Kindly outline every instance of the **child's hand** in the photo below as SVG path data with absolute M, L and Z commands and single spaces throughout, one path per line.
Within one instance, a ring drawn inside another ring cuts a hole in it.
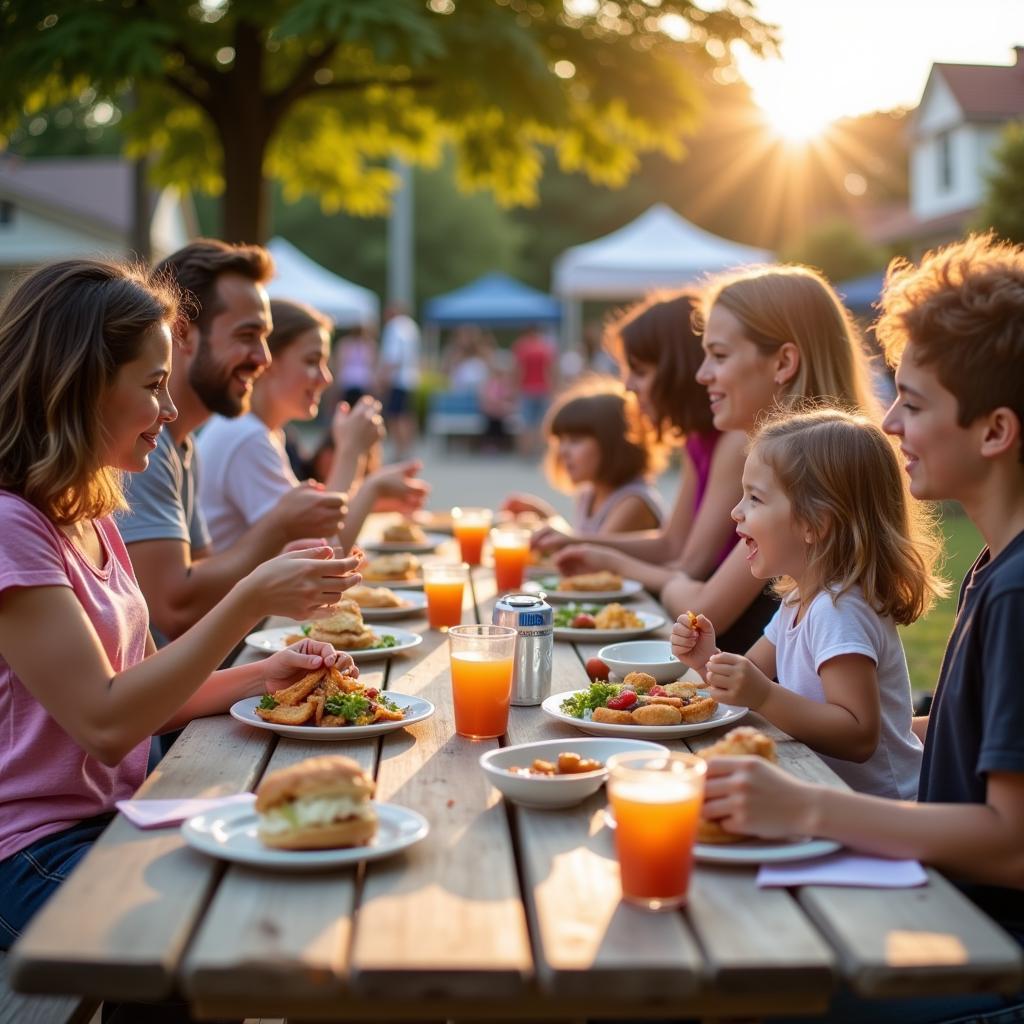
M 371 396 L 363 395 L 351 409 L 346 401 L 339 403 L 332 418 L 331 433 L 337 452 L 350 451 L 356 454 L 363 454 L 386 437 L 381 403 Z
M 544 519 L 549 518 L 554 512 L 552 506 L 534 495 L 516 492 L 508 495 L 502 504 L 501 510 L 517 515 L 521 513 L 532 513 Z
M 733 756 L 712 758 L 708 763 L 702 814 L 705 819 L 716 821 L 728 832 L 770 838 L 815 834 L 815 801 L 821 789 L 798 779 L 762 758 L 756 757 Z
M 696 615 L 691 612 L 686 612 L 678 617 L 672 628 L 671 637 L 671 646 L 673 656 L 702 675 L 709 658 L 718 652 L 714 627 L 704 615 Z
M 562 549 L 571 543 L 571 538 L 559 530 L 549 525 L 538 527 L 531 536 L 531 548 L 546 554 Z
M 566 546 L 556 555 L 554 560 L 560 572 L 564 574 L 573 574 L 606 569 L 614 572 L 616 566 L 617 551 L 597 545 L 584 544 Z
M 303 675 L 321 668 L 337 667 L 340 671 L 349 675 L 359 675 L 350 654 L 336 651 L 331 644 L 306 638 L 270 656 L 263 662 L 264 678 L 268 694 L 298 681 Z
M 711 697 L 722 703 L 755 709 L 761 705 L 770 693 L 773 683 L 748 658 L 737 654 L 721 652 L 710 657 L 707 662 L 705 678 L 709 686 Z

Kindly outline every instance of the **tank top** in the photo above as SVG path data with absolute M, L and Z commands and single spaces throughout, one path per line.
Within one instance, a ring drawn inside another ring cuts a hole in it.
M 643 500 L 655 517 L 657 527 L 663 523 L 665 516 L 665 509 L 662 497 L 652 485 L 642 478 L 637 478 L 613 491 L 595 510 L 592 506 L 593 491 L 591 487 L 584 487 L 577 496 L 574 517 L 574 531 L 583 534 L 596 534 L 600 532 L 609 515 L 622 500 L 630 496 L 638 496 Z

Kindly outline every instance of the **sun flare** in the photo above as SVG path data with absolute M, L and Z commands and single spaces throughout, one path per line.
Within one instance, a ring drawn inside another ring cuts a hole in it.
M 823 112 L 816 111 L 804 105 L 783 100 L 779 102 L 759 103 L 768 126 L 781 140 L 793 144 L 807 144 L 822 136 L 831 122 L 831 118 Z

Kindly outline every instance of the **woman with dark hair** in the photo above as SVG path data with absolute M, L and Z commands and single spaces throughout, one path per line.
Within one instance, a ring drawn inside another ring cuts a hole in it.
M 278 298 L 270 302 L 273 329 L 268 339 L 272 363 L 254 383 L 250 412 L 236 418 L 213 417 L 197 439 L 203 467 L 198 494 L 216 550 L 229 547 L 299 482 L 285 450 L 284 426 L 292 420 L 310 420 L 316 416 L 321 397 L 332 378 L 327 363 L 332 322 L 310 307 Z M 344 401 L 336 408 L 330 430 L 334 450 L 324 483 L 328 491 L 350 491 L 365 468 L 370 453 L 385 435 L 380 403 L 366 395 L 351 408 Z M 427 487 L 414 478 L 420 464 L 411 462 L 382 468 L 366 475 L 349 503 L 349 512 L 339 536 L 341 546 L 349 548 L 379 497 L 395 498 L 413 510 L 422 503 Z
M 686 290 L 675 293 L 654 295 L 627 310 L 610 323 L 606 331 L 606 346 L 618 359 L 627 389 L 635 395 L 640 409 L 659 440 L 680 446 L 681 484 L 667 522 L 659 529 L 639 532 L 606 533 L 597 538 L 578 533 L 567 535 L 547 526 L 534 535 L 534 545 L 543 552 L 553 552 L 578 542 L 591 541 L 598 546 L 586 548 L 589 565 L 610 569 L 641 581 L 655 593 L 680 570 L 701 579 L 710 574 L 735 543 L 734 526 L 728 514 L 738 500 L 746 440 L 743 434 L 724 434 L 713 428 L 706 393 L 695 379 L 702 357 L 700 339 L 693 329 L 692 316 L 699 300 L 697 291 Z
M 357 559 L 335 559 L 331 548 L 321 545 L 279 556 L 256 567 L 185 634 L 155 653 L 146 604 L 112 513 L 124 508 L 123 475 L 144 472 L 162 429 L 178 416 L 167 390 L 177 297 L 168 287 L 150 282 L 144 270 L 102 261 L 68 260 L 39 269 L 14 290 L 0 314 L 0 609 L 0 812 L 0 949 L 8 946 L 112 819 L 116 800 L 131 797 L 145 776 L 151 734 L 181 727 L 194 717 L 224 712 L 238 698 L 275 691 L 322 665 L 352 665 L 329 645 L 306 640 L 259 663 L 215 671 L 236 643 L 266 614 L 322 617 L 360 577 L 352 575 Z

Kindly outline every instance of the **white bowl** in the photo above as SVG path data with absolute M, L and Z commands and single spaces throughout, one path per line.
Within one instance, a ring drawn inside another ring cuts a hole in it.
M 603 767 L 611 755 L 635 751 L 668 753 L 662 745 L 643 740 L 608 738 L 568 738 L 538 742 L 496 749 L 481 755 L 480 764 L 492 783 L 508 800 L 526 807 L 541 809 L 565 808 L 578 804 L 601 788 L 607 775 L 606 766 L 591 772 L 552 776 L 511 774 L 509 767 L 528 768 L 535 758 L 554 761 L 561 752 L 574 752 L 601 762 Z
M 662 640 L 638 640 L 615 643 L 599 649 L 598 656 L 621 681 L 629 672 L 638 671 L 646 673 L 654 677 L 657 683 L 663 684 L 675 681 L 688 673 L 687 667 L 672 655 L 670 642 Z

